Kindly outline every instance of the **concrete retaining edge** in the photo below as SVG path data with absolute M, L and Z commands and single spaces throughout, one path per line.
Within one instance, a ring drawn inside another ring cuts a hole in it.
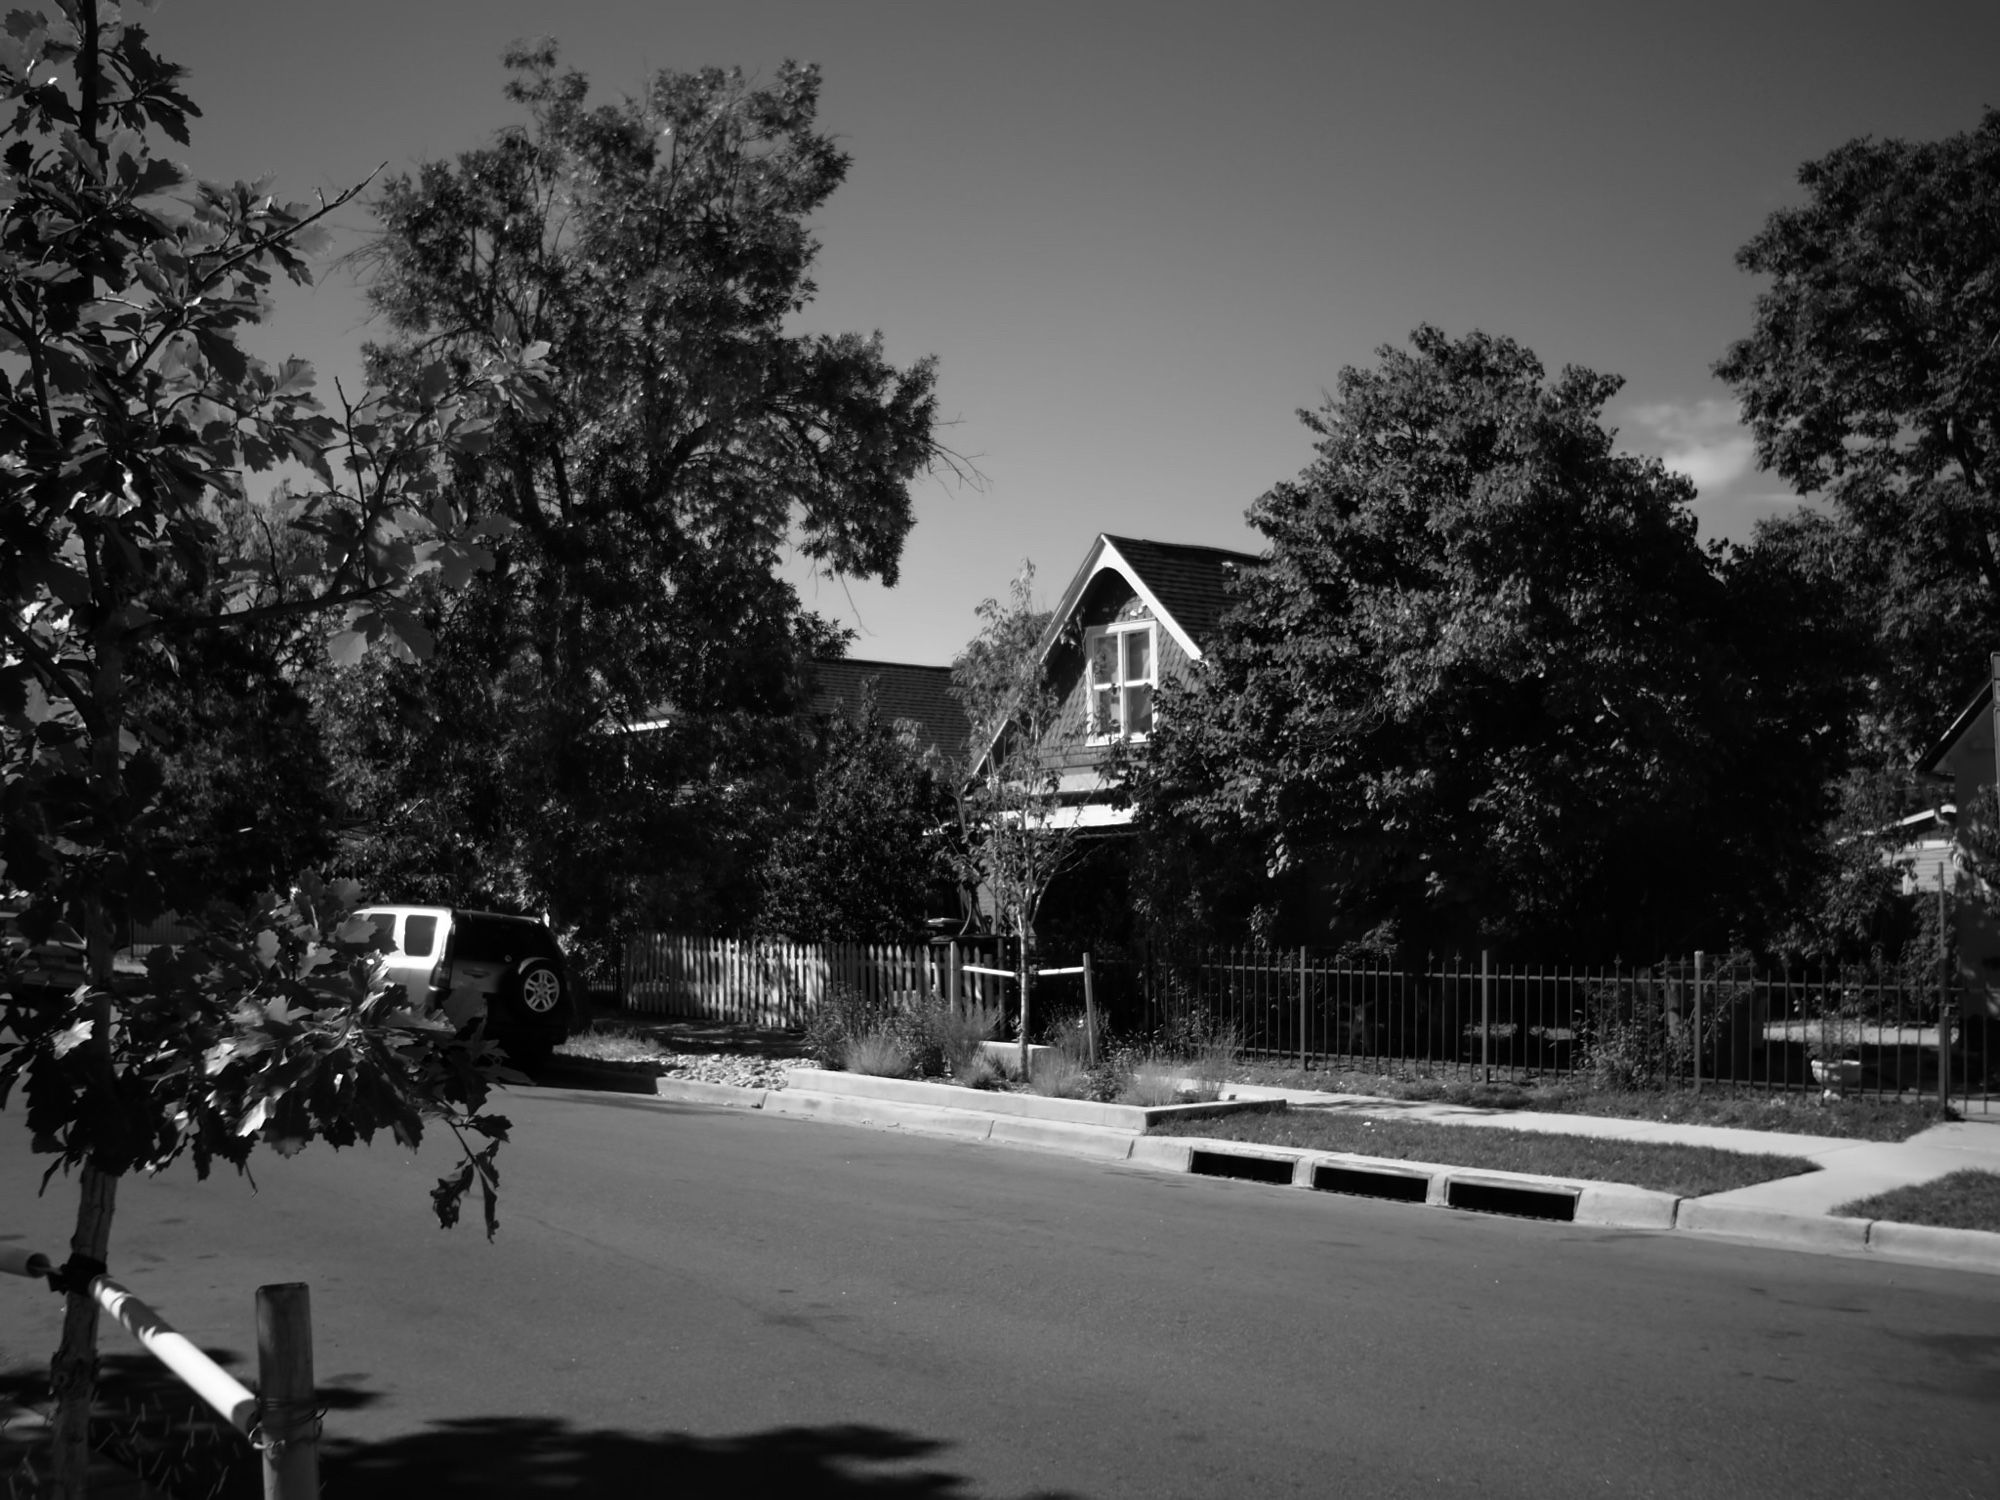
M 1053 1121 L 1138 1134 L 1164 1121 L 1253 1112 L 1273 1107 L 1270 1100 L 1227 1101 L 1146 1107 L 1000 1091 L 972 1090 L 941 1082 L 880 1077 L 827 1070 L 787 1070 L 787 1088 L 822 1094 L 882 1100 L 932 1108 L 959 1110 L 994 1116 Z
M 734 1108 L 758 1109 L 763 1108 L 768 1091 L 764 1089 L 661 1077 L 655 1080 L 654 1093 L 661 1099 L 679 1102 L 717 1105 Z

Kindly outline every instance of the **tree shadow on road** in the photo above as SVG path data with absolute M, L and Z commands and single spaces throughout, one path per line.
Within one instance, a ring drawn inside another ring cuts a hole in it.
M 759 1495 L 860 1500 L 970 1500 L 978 1492 L 969 1478 L 935 1466 L 947 1443 L 865 1424 L 781 1428 L 723 1437 L 581 1429 L 552 1419 L 490 1417 L 439 1422 L 422 1432 L 369 1443 L 329 1442 L 323 1452 L 323 1479 L 328 1497 L 485 1496 L 499 1500 L 552 1494 L 671 1494 L 683 1500 Z M 1077 1500 L 1061 1492 L 1038 1491 L 1032 1500 Z

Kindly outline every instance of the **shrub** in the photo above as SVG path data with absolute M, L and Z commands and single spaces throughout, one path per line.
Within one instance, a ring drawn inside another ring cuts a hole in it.
M 1149 1055 L 1138 1062 L 1131 1070 L 1119 1092 L 1119 1101 L 1144 1107 L 1157 1107 L 1183 1102 L 1178 1066 L 1156 1055 Z
M 953 1078 L 962 1086 L 975 1089 L 989 1089 L 997 1086 L 1002 1079 L 1004 1071 L 983 1049 L 974 1051 L 953 1069 Z
M 836 1070 L 846 1067 L 845 1056 L 849 1042 L 866 1034 L 887 1029 L 896 1015 L 893 1003 L 881 998 L 872 998 L 847 983 L 836 981 L 829 983 L 817 1003 L 808 1011 L 802 1033 L 807 1053 L 823 1067 Z
M 1042 1096 L 1064 1098 L 1086 1098 L 1091 1093 L 1091 1078 L 1082 1064 L 1066 1050 L 1053 1049 L 1043 1053 L 1034 1061 L 1028 1086 L 1030 1091 Z
M 945 1001 L 925 1008 L 923 1022 L 930 1047 L 936 1051 L 940 1060 L 939 1072 L 959 1078 L 975 1057 L 984 1058 L 982 1043 L 996 1034 L 1001 1024 L 1001 1013 L 997 1008 L 973 1002 L 956 1011 Z
M 847 1071 L 864 1075 L 895 1078 L 908 1077 L 914 1072 L 913 1059 L 905 1039 L 889 1029 L 881 1029 L 850 1037 L 843 1048 L 843 1065 Z

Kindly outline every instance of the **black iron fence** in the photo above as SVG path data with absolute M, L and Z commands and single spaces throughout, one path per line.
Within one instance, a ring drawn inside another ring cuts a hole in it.
M 1991 1099 L 1995 1090 L 1994 1025 L 1958 1016 L 1953 995 L 1940 1028 L 1940 978 L 1877 968 L 1775 971 L 1704 955 L 1646 966 L 1593 968 L 1502 964 L 1480 958 L 1404 963 L 1353 961 L 1307 950 L 1217 949 L 1173 965 L 1151 959 L 1098 961 L 1100 1005 L 1118 1030 L 1231 1036 L 1243 1057 L 1278 1065 L 1495 1081 L 1572 1078 L 1625 1087 L 1737 1085 L 1769 1089 Z

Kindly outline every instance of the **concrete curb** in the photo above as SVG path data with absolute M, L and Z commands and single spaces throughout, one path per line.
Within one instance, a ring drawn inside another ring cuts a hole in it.
M 2000 1234 L 1981 1231 L 1879 1221 L 1868 1222 L 1868 1250 L 1890 1258 L 2000 1273 Z
M 654 1091 L 657 1097 L 667 1101 L 715 1105 L 733 1108 L 762 1109 L 770 1090 L 733 1085 L 661 1077 L 655 1080 Z
M 1740 1205 L 1715 1203 L 1693 1198 L 1681 1203 L 1675 1227 L 1684 1230 L 1718 1234 L 1809 1250 L 1861 1250 L 1866 1248 L 1868 1220 L 1804 1215 Z
M 1311 1191 L 1344 1192 L 1466 1211 L 1510 1212 L 1492 1202 L 1516 1201 L 1527 1216 L 1558 1218 L 1585 1227 L 1688 1232 L 1813 1253 L 1859 1254 L 1909 1264 L 2000 1274 L 2000 1234 L 1825 1215 L 1801 1214 L 1674 1195 L 1621 1184 L 1263 1145 L 1206 1137 L 1147 1135 L 1103 1125 L 811 1090 L 795 1086 L 773 1091 L 661 1078 L 657 1086 L 661 1099 L 760 1110 L 764 1113 L 1057 1152 L 1173 1174 L 1240 1176 Z M 1352 1174 L 1345 1188 L 1328 1182 L 1327 1174 Z M 1247 1164 L 1239 1174 L 1227 1169 L 1232 1160 Z

